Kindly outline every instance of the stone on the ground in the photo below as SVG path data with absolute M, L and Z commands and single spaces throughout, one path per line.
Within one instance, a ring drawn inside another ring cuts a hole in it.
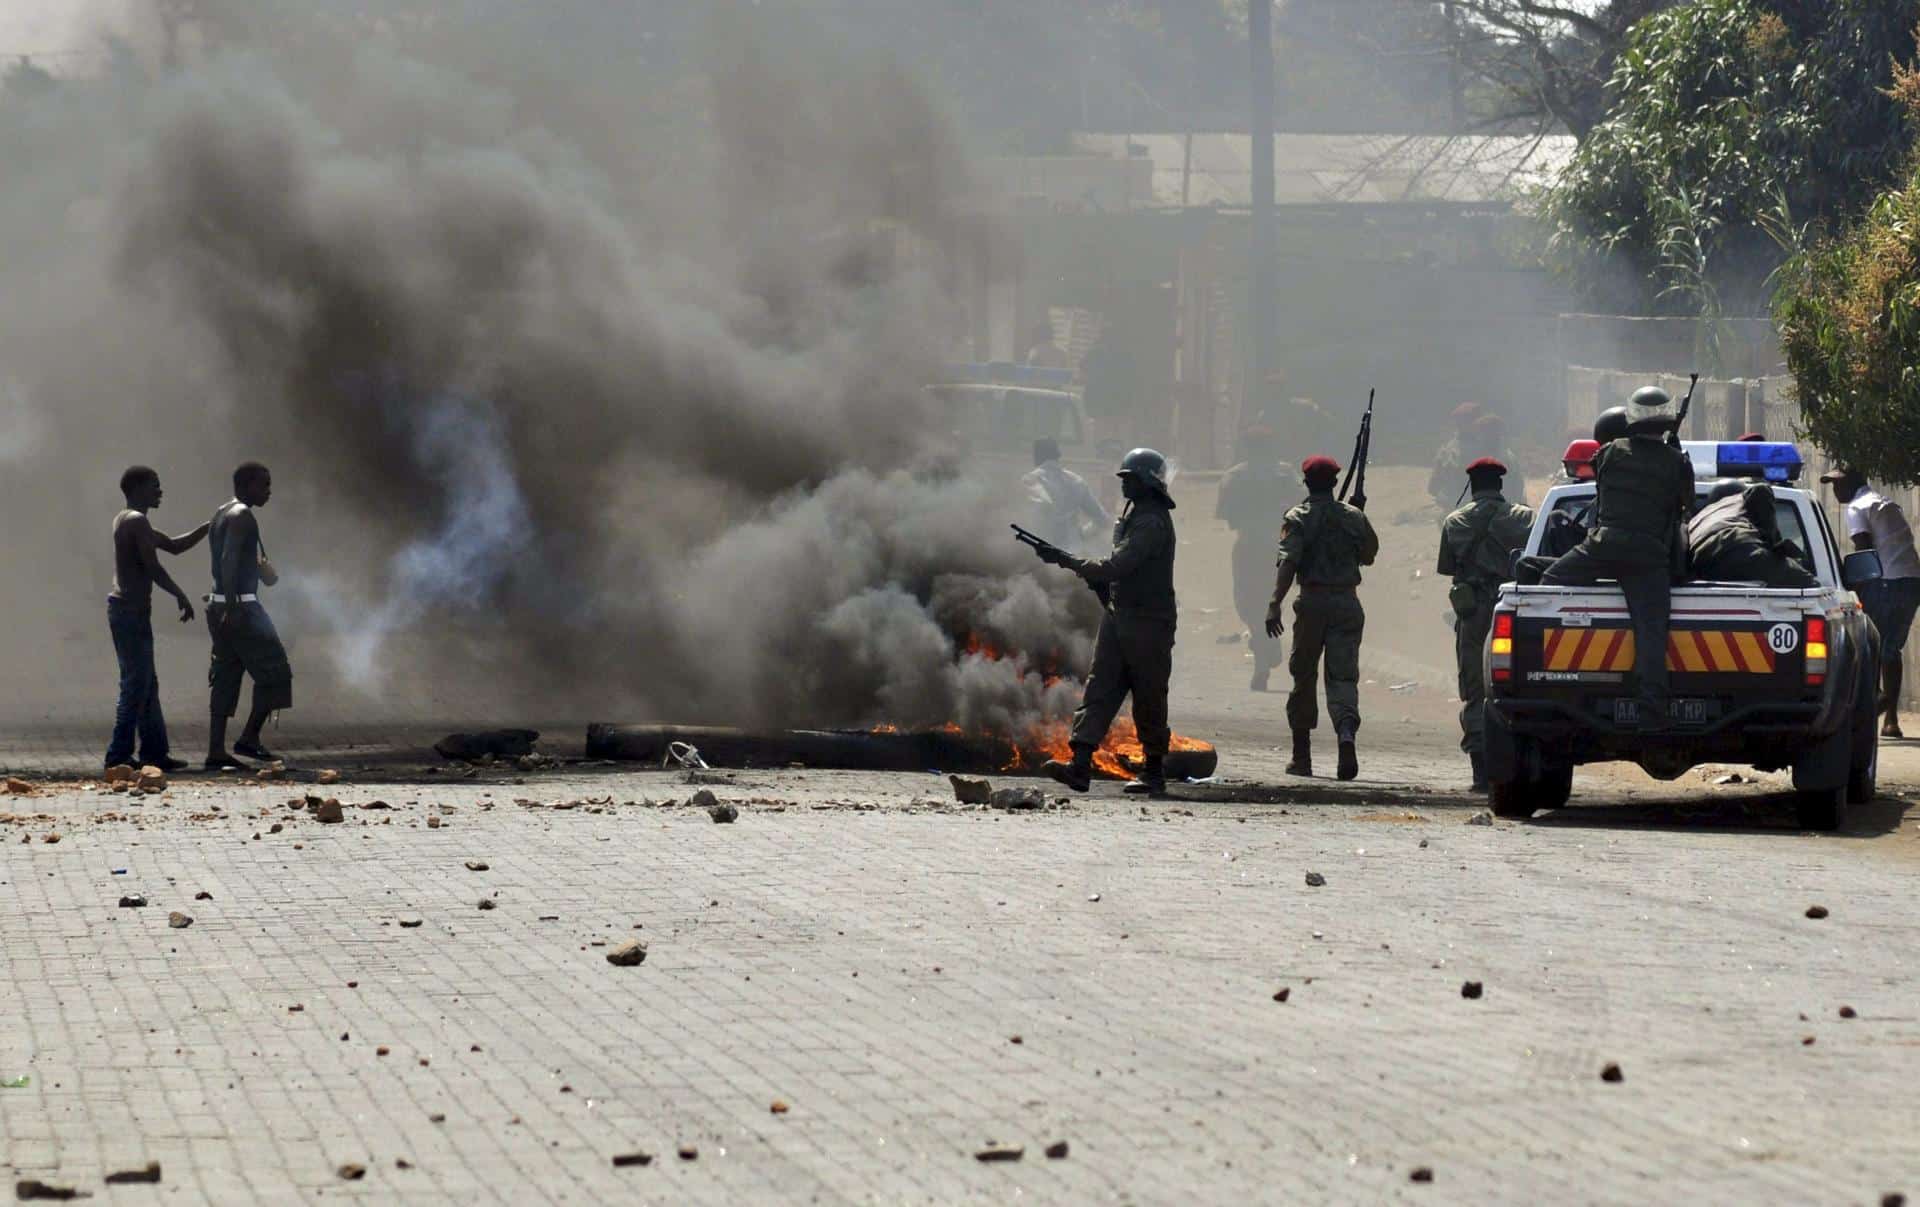
M 107 1174 L 104 1180 L 107 1184 L 130 1184 L 157 1183 L 161 1181 L 161 1164 L 157 1161 L 150 1161 L 143 1168 L 118 1171 Z
M 483 898 L 478 901 L 477 906 L 478 910 L 487 911 L 494 910 L 497 906 L 493 898 Z
M 170 911 L 168 918 L 169 927 L 175 929 L 184 929 L 191 926 L 193 922 L 192 917 L 180 911 Z
M 644 962 L 647 954 L 647 945 L 639 940 L 629 939 L 618 944 L 608 950 L 605 957 L 608 963 L 618 966 L 635 966 Z
M 1064 1159 L 1069 1155 L 1070 1147 L 1067 1140 L 1059 1140 L 1048 1145 L 1044 1151 L 1047 1158 L 1055 1160 Z
M 991 792 L 989 802 L 993 808 L 1011 811 L 1043 810 L 1047 803 L 1044 791 L 1037 787 L 998 788 Z
M 1480 999 L 1483 995 L 1483 984 L 1478 981 L 1467 981 L 1462 984 L 1461 991 L 1461 996 L 1466 999 Z
M 643 1151 L 638 1151 L 615 1155 L 611 1158 L 613 1167 L 622 1167 L 645 1166 L 651 1164 L 654 1158 L 652 1153 Z
M 34 1179 L 24 1179 L 16 1182 L 16 1197 L 23 1201 L 37 1200 L 68 1201 L 82 1197 L 87 1194 L 72 1187 L 54 1185 Z
M 1475 813 L 1466 820 L 1466 825 L 1489 826 L 1494 824 L 1494 815 L 1489 811 L 1483 810 Z
M 343 807 L 337 799 L 328 798 L 320 802 L 314 810 L 315 819 L 322 823 L 330 824 L 343 822 L 344 818 Z
M 105 769 L 104 782 L 109 784 L 134 782 L 138 776 L 138 769 L 130 765 L 122 764 Z
M 956 801 L 963 804 L 978 805 L 990 803 L 994 791 L 990 781 L 985 779 L 964 777 L 957 774 L 949 774 L 949 779 Z
M 1809 906 L 1804 913 L 1807 918 L 1817 920 L 1829 917 L 1829 910 L 1823 905 L 1815 904 Z
M 1614 1062 L 1608 1062 L 1602 1067 L 1601 1078 L 1604 1082 L 1617 1083 L 1624 1081 L 1624 1075 L 1620 1065 Z
M 1305 882 L 1308 887 L 1323 887 L 1327 883 L 1325 878 L 1322 874 L 1315 871 L 1308 871 L 1305 876 Z
M 8 777 L 5 782 L 5 790 L 8 794 L 24 796 L 35 794 L 38 786 L 26 780 L 15 777 Z
M 468 871 L 483 872 L 489 870 L 490 865 L 486 862 L 477 860 L 470 860 L 465 862 L 464 866 Z
M 1024 1155 L 1024 1145 L 1009 1143 L 991 1142 L 975 1153 L 976 1160 L 983 1162 L 999 1162 L 1020 1161 Z
M 739 815 L 737 807 L 730 803 L 719 803 L 708 808 L 708 813 L 714 823 L 719 824 L 730 824 L 736 821 Z
M 151 793 L 157 793 L 166 789 L 168 782 L 164 771 L 158 766 L 148 765 L 142 767 L 138 774 L 138 785 L 141 791 Z
M 319 771 L 316 777 L 316 782 L 321 785 L 330 785 L 339 782 L 340 774 L 337 770 L 328 769 Z
M 692 807 L 710 809 L 720 803 L 717 796 L 710 789 L 702 788 L 693 793 L 689 799 L 689 803 Z
M 119 898 L 118 904 L 119 908 L 142 908 L 148 905 L 147 897 L 139 895 L 124 895 Z
M 345 1163 L 338 1167 L 337 1173 L 340 1178 L 345 1180 L 356 1181 L 364 1178 L 366 1171 L 365 1166 L 357 1163 Z

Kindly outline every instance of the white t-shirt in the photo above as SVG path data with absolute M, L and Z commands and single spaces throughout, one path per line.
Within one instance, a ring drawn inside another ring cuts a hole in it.
M 1845 506 L 1845 521 L 1849 537 L 1867 533 L 1880 556 L 1883 578 L 1920 578 L 1920 554 L 1916 553 L 1914 535 L 1906 517 L 1899 506 L 1870 488 L 1862 488 Z

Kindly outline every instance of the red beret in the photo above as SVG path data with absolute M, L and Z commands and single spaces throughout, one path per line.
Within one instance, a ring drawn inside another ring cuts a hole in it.
M 1507 466 L 1496 457 L 1481 457 L 1466 466 L 1466 473 L 1471 476 L 1484 473 L 1500 475 L 1504 476 L 1508 471 Z
M 1340 471 L 1340 465 L 1330 457 L 1323 455 L 1315 455 L 1307 458 L 1301 463 L 1300 470 L 1303 477 L 1336 477 Z

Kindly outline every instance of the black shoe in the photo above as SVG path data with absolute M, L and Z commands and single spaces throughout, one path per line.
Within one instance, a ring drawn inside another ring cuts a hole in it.
M 171 774 L 189 769 L 191 765 L 188 761 L 164 756 L 157 760 L 145 759 L 138 765 L 145 766 L 154 766 L 166 773 Z
M 1069 762 L 1049 759 L 1043 766 L 1042 771 L 1051 778 L 1076 792 L 1084 793 L 1090 789 L 1092 769 L 1090 763 L 1082 763 L 1079 759 Z
M 241 740 L 234 743 L 232 749 L 235 754 L 257 761 L 272 763 L 283 761 L 280 756 L 270 751 L 260 743 Z
M 1359 770 L 1355 745 L 1351 739 L 1339 741 L 1338 751 L 1337 778 L 1342 781 L 1349 781 L 1357 778 Z
M 208 757 L 201 766 L 204 771 L 213 772 L 235 771 L 239 769 L 239 765 L 231 754 L 223 751 Z
M 1293 750 L 1292 757 L 1285 769 L 1286 774 L 1298 776 L 1312 776 L 1311 745 L 1311 731 L 1293 731 Z
M 1164 796 L 1166 792 L 1166 782 L 1163 767 L 1163 758 L 1159 756 L 1147 756 L 1142 769 L 1135 778 L 1123 787 L 1123 793 L 1134 795 Z

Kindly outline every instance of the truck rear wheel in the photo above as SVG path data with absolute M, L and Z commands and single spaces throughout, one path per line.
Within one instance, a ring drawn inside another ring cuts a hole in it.
M 1490 784 L 1490 801 L 1492 812 L 1499 818 L 1522 820 L 1532 817 L 1537 810 L 1562 807 L 1570 797 L 1573 774 L 1572 764 L 1545 766 L 1539 778 L 1523 778 L 1507 782 L 1495 781 Z
M 1874 698 L 1869 688 L 1866 705 L 1855 704 L 1851 756 L 1846 796 L 1849 803 L 1861 804 L 1871 801 L 1877 793 L 1877 768 L 1879 733 L 1877 709 L 1874 704 Z
M 1843 785 L 1832 789 L 1801 791 L 1796 794 L 1796 811 L 1798 824 L 1801 829 L 1823 831 L 1837 831 L 1843 820 L 1849 789 Z

